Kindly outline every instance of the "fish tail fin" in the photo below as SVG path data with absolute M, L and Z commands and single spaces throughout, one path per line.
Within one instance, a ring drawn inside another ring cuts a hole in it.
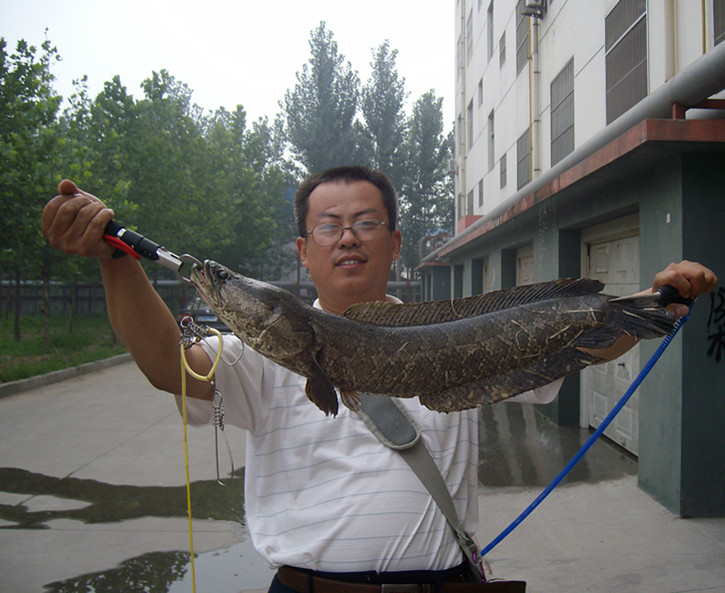
M 609 346 L 623 333 L 630 335 L 638 339 L 651 339 L 667 335 L 673 331 L 675 319 L 674 315 L 666 310 L 660 305 L 644 299 L 622 302 L 612 301 L 612 297 L 602 295 L 603 298 L 609 299 L 607 305 L 607 314 L 601 327 L 582 335 L 574 345 L 589 348 L 600 348 Z

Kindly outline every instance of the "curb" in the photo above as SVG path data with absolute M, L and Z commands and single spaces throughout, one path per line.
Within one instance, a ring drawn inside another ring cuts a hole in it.
M 133 357 L 128 353 L 126 353 L 109 358 L 84 364 L 73 367 L 48 373 L 25 379 L 4 383 L 0 383 L 0 398 L 6 397 L 11 395 L 71 378 L 83 375 L 123 363 L 131 361 Z

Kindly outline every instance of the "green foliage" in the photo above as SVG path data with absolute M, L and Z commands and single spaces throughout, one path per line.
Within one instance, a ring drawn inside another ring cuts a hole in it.
M 106 315 L 86 315 L 77 320 L 73 333 L 67 332 L 67 314 L 51 315 L 50 352 L 45 351 L 43 323 L 39 316 L 23 316 L 22 321 L 26 332 L 20 342 L 12 340 L 13 328 L 8 320 L 0 320 L 0 381 L 5 382 L 17 380 L 66 368 L 120 354 L 126 351 L 122 344 L 115 340 Z
M 309 63 L 303 65 L 302 71 L 297 74 L 297 83 L 293 90 L 287 91 L 284 102 L 287 118 L 287 130 L 294 155 L 309 172 L 318 172 L 328 168 L 358 161 L 359 129 L 355 124 L 359 95 L 359 78 L 349 62 L 345 63 L 344 55 L 339 53 L 331 31 L 327 30 L 325 23 L 321 23 L 312 33 L 309 44 L 311 51 Z
M 447 164 L 452 155 L 452 134 L 444 137 L 441 106 L 442 98 L 436 98 L 435 93 L 431 90 L 416 101 L 409 124 L 409 131 L 407 139 L 407 162 L 401 185 L 401 228 L 406 240 L 401 253 L 401 259 L 406 267 L 413 268 L 419 263 L 419 244 L 422 237 L 441 228 L 447 230 L 452 226 L 453 220 L 452 181 L 447 172 Z
M 362 111 L 365 123 L 366 133 L 370 143 L 371 159 L 370 165 L 387 173 L 396 188 L 400 188 L 405 167 L 405 143 L 407 128 L 404 106 L 407 95 L 405 88 L 405 79 L 399 76 L 395 66 L 397 50 L 391 50 L 387 40 L 373 52 L 372 71 L 371 78 L 362 90 Z
M 0 235 L 0 268 L 39 268 L 38 256 L 41 239 L 38 223 L 53 164 L 58 139 L 54 120 L 62 98 L 54 94 L 52 87 L 53 76 L 50 70 L 52 63 L 58 59 L 56 49 L 46 40 L 40 50 L 20 40 L 14 53 L 8 54 L 5 40 L 0 37 L 0 219 L 3 223 L 3 231 Z
M 323 22 L 310 33 L 310 59 L 300 69 L 295 86 L 287 92 L 276 119 L 248 122 L 243 107 L 205 112 L 192 101 L 192 90 L 165 70 L 154 72 L 142 84 L 142 96 L 134 98 L 116 75 L 95 98 L 90 96 L 85 78 L 79 79 L 59 114 L 62 98 L 53 91 L 52 65 L 60 57 L 48 40 L 39 49 L 20 41 L 12 54 L 0 38 L 0 217 L 4 225 L 0 238 L 0 274 L 5 278 L 69 282 L 99 277 L 96 262 L 67 256 L 44 247 L 39 224 L 42 209 L 61 179 L 68 177 L 113 209 L 118 221 L 181 254 L 188 253 L 202 259 L 215 259 L 252 276 L 274 280 L 297 265 L 293 242 L 296 236 L 292 212 L 292 194 L 302 176 L 334 165 L 365 164 L 385 170 L 399 190 L 406 250 L 403 258 L 409 269 L 415 265 L 419 236 L 439 226 L 452 227 L 452 181 L 446 170 L 452 144 L 450 135 L 444 136 L 440 100 L 431 92 L 418 99 L 409 118 L 405 114 L 405 80 L 396 70 L 397 51 L 386 41 L 372 52 L 372 76 L 362 87 L 357 74 L 339 51 L 332 34 Z M 172 273 L 152 263 L 145 263 L 152 277 L 173 277 Z

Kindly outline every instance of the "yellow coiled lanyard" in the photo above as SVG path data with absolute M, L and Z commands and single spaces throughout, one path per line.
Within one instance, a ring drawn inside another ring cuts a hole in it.
M 186 485 L 188 525 L 189 531 L 191 566 L 192 592 L 196 593 L 195 578 L 195 570 L 193 540 L 191 499 L 190 484 L 188 443 L 187 432 L 186 384 L 186 377 L 187 373 L 198 380 L 211 382 L 218 364 L 221 359 L 222 347 L 222 338 L 221 334 L 218 330 L 208 327 L 208 331 L 216 335 L 219 341 L 219 347 L 216 357 L 208 374 L 204 375 L 199 374 L 189 367 L 186 357 L 186 346 L 183 341 L 180 345 L 181 373 L 181 387 L 182 411 Z

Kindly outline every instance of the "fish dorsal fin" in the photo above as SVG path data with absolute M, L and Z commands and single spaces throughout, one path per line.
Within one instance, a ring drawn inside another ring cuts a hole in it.
M 414 326 L 445 322 L 492 312 L 532 302 L 564 297 L 573 297 L 599 293 L 604 286 L 598 279 L 578 279 L 562 278 L 556 280 L 495 291 L 480 295 L 449 300 L 402 304 L 379 302 L 362 303 L 351 306 L 342 314 L 348 319 L 380 326 Z

